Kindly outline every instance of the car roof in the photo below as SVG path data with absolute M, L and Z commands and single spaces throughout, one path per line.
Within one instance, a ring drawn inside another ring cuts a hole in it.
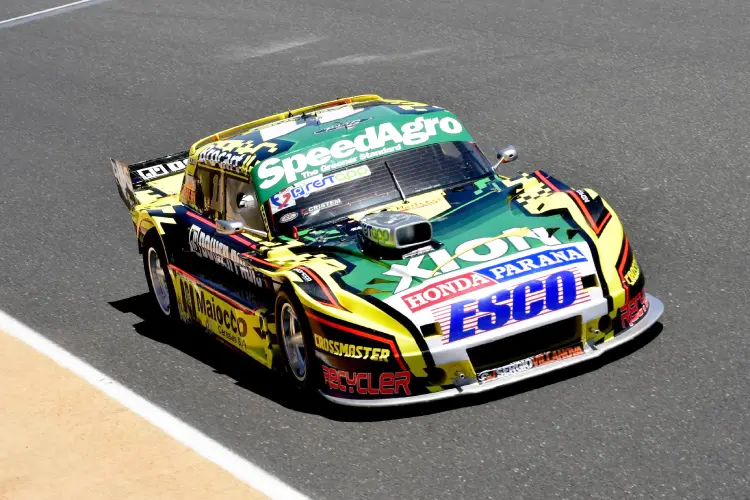
M 431 140 L 473 140 L 451 113 L 440 107 L 412 101 L 388 99 L 375 95 L 361 95 L 327 102 L 274 115 L 223 131 L 196 142 L 191 148 L 187 171 L 192 174 L 196 166 L 223 171 L 251 183 L 259 174 L 264 181 L 256 182 L 261 203 L 280 190 L 300 179 L 292 170 L 306 159 L 314 165 L 316 153 L 332 161 L 314 172 L 329 171 L 352 162 L 351 148 L 338 157 L 328 148 L 338 145 L 341 153 L 342 142 L 350 144 L 368 130 L 379 130 L 379 139 L 405 141 L 403 148 L 417 146 L 417 141 L 409 142 L 401 138 L 412 135 L 405 132 L 420 129 L 427 120 L 450 120 L 461 133 L 460 139 L 437 134 L 433 126 Z M 280 167 L 275 156 L 283 159 L 286 177 Z M 364 158 L 387 153 L 382 148 L 378 153 L 364 154 Z M 333 162 L 332 154 L 338 158 L 351 157 L 337 163 Z M 301 174 L 306 178 L 313 174 L 309 169 Z M 258 164 L 260 168 L 256 176 L 251 175 Z M 426 133 L 421 133 L 422 141 L 429 137 Z M 383 125 L 392 132 L 382 132 Z
M 202 139 L 193 144 L 189 152 L 192 163 L 205 164 L 213 168 L 225 170 L 247 177 L 257 163 L 275 155 L 309 149 L 318 143 L 328 141 L 333 133 L 341 137 L 361 122 L 368 121 L 367 125 L 376 125 L 393 118 L 394 113 L 423 113 L 443 109 L 436 106 L 406 100 L 386 99 L 374 94 L 368 94 L 339 99 L 273 115 L 225 130 Z

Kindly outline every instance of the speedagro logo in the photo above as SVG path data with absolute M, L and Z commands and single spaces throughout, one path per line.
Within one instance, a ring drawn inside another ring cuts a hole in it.
M 263 189 L 270 189 L 285 178 L 288 185 L 298 181 L 300 177 L 309 177 L 328 170 L 357 162 L 358 158 L 352 156 L 356 153 L 360 154 L 359 161 L 400 150 L 402 145 L 415 146 L 426 142 L 439 133 L 455 135 L 463 132 L 463 127 L 455 118 L 448 116 L 440 118 L 425 118 L 420 116 L 414 120 L 403 124 L 399 130 L 392 123 L 388 122 L 366 128 L 363 134 L 357 136 L 352 140 L 346 139 L 336 142 L 330 147 L 314 147 L 305 154 L 299 153 L 284 159 L 270 158 L 258 165 L 258 177 L 263 180 L 259 187 Z M 332 160 L 342 160 L 333 164 L 329 165 Z M 307 171 L 308 167 L 313 167 L 317 170 Z

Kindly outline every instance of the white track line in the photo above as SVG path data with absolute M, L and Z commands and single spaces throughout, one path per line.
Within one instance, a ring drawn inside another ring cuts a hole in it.
M 105 0 L 78 0 L 78 1 L 55 7 L 12 18 L 6 20 L 0 21 L 0 28 L 9 26 L 3 26 L 9 24 L 14 25 L 22 24 L 63 12 L 67 10 L 72 10 L 80 7 L 87 3 L 99 3 Z
M 233 452 L 196 429 L 135 393 L 22 323 L 0 309 L 0 329 L 25 343 L 85 380 L 109 396 L 156 426 L 175 439 L 226 470 L 253 488 L 273 499 L 294 500 L 309 500 L 308 498 L 277 478 Z

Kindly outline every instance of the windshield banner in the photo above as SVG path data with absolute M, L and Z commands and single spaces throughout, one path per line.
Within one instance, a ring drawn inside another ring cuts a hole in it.
M 400 117 L 363 129 L 360 134 L 342 139 L 320 143 L 305 151 L 293 151 L 266 159 L 253 169 L 252 174 L 258 193 L 260 203 L 264 203 L 275 194 L 306 179 L 382 156 L 413 148 L 442 142 L 465 141 L 474 141 L 454 115 L 446 111 L 441 111 L 415 117 L 411 115 Z

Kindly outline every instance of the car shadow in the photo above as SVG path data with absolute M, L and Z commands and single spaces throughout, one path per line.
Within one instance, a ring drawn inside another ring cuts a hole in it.
M 256 363 L 245 355 L 212 338 L 199 328 L 181 324 L 175 325 L 181 332 L 175 335 L 175 326 L 168 323 L 157 310 L 149 293 L 139 295 L 108 303 L 121 313 L 132 313 L 141 320 L 132 326 L 138 334 L 150 339 L 173 347 L 212 368 L 215 373 L 230 377 L 239 386 L 294 411 L 319 415 L 332 420 L 346 422 L 373 422 L 408 418 L 485 404 L 568 380 L 594 371 L 605 365 L 630 355 L 652 342 L 663 331 L 663 326 L 659 321 L 647 331 L 616 349 L 603 353 L 600 357 L 578 364 L 486 392 L 456 397 L 433 402 L 383 408 L 362 408 L 337 405 L 319 396 L 302 397 L 277 374 Z
M 162 343 L 178 350 L 212 368 L 215 373 L 232 378 L 237 385 L 290 409 L 297 411 L 316 414 L 321 413 L 315 409 L 315 402 L 300 398 L 298 393 L 288 386 L 280 376 L 257 363 L 246 355 L 213 338 L 200 328 L 178 322 L 173 323 L 165 319 L 158 310 L 149 293 L 139 295 L 108 303 L 119 312 L 133 314 L 140 320 L 133 325 L 134 330 L 139 334 L 154 341 Z M 330 404 L 321 398 L 320 404 Z

